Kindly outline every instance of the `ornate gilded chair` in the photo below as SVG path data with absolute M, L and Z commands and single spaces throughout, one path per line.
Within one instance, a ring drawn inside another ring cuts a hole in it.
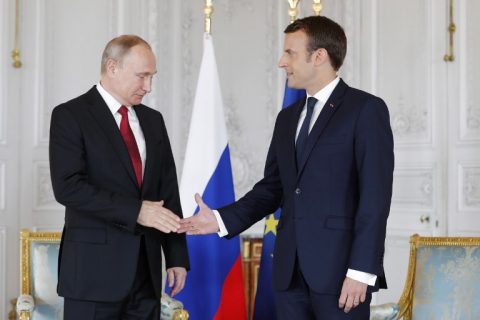
M 21 255 L 20 263 L 21 273 L 21 294 L 17 300 L 16 310 L 18 315 L 21 320 L 52 320 L 63 319 L 63 298 L 59 297 L 56 291 L 57 279 L 59 246 L 61 237 L 61 232 L 32 232 L 24 228 L 20 233 L 21 249 L 20 247 Z M 183 304 L 179 301 L 171 298 L 166 294 L 162 296 L 161 307 L 161 319 L 170 320 L 181 320 L 188 319 L 188 313 L 183 308 Z
M 61 237 L 61 232 L 33 232 L 25 229 L 20 232 L 21 249 L 20 247 L 21 259 L 20 258 L 21 280 L 20 286 L 21 294 L 17 300 L 17 313 L 21 320 L 46 320 L 63 319 L 63 298 L 59 297 L 56 292 L 57 276 L 57 262 L 59 251 L 59 245 Z
M 417 235 L 413 235 L 410 240 L 410 256 L 406 282 L 403 293 L 398 304 L 399 314 L 398 318 L 409 320 L 443 319 L 454 320 L 480 320 L 480 238 L 450 237 L 421 237 Z

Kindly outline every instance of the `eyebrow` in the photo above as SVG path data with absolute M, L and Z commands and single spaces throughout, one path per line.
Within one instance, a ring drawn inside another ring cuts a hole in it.
M 146 76 L 150 75 L 154 75 L 158 72 L 157 71 L 156 69 L 153 73 L 145 72 L 139 72 L 135 73 L 138 75 L 142 75 Z

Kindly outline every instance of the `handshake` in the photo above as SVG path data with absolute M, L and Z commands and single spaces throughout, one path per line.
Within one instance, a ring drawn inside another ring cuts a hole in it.
M 137 221 L 142 226 L 151 227 L 163 232 L 168 233 L 174 232 L 179 233 L 184 233 L 196 235 L 214 233 L 219 230 L 218 224 L 215 216 L 213 212 L 203 201 L 199 194 L 195 194 L 195 200 L 200 208 L 199 213 L 189 218 L 182 219 L 170 210 L 164 207 L 164 201 L 143 201 Z M 183 289 L 186 281 L 187 272 L 185 268 L 181 267 L 172 267 L 166 270 L 167 274 L 167 284 L 171 289 L 169 294 L 173 297 Z
M 188 218 L 182 219 L 170 210 L 164 207 L 164 200 L 157 202 L 144 200 L 137 220 L 139 224 L 147 227 L 151 227 L 166 233 L 174 232 L 181 233 L 186 233 L 190 235 L 198 235 L 215 233 L 219 231 L 219 226 L 216 218 L 213 212 L 203 201 L 198 192 L 195 196 L 195 200 L 199 207 L 199 212 L 195 215 Z

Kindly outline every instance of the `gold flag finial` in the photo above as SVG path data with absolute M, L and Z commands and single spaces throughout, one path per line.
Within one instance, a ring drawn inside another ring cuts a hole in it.
M 454 34 L 456 30 L 456 26 L 453 20 L 454 16 L 453 11 L 454 7 L 453 6 L 453 0 L 449 0 L 449 21 L 448 30 L 447 28 L 449 35 L 449 44 L 448 53 L 444 55 L 444 61 L 447 62 L 451 62 L 455 60 L 454 51 Z
M 211 34 L 211 17 L 214 11 L 213 6 L 213 0 L 205 0 L 204 15 L 205 13 L 205 32 L 209 34 Z
M 322 11 L 323 7 L 321 0 L 313 0 L 313 4 L 312 7 L 315 15 L 318 16 L 319 16 L 321 11 Z
M 296 19 L 298 12 L 298 11 L 297 7 L 300 0 L 287 0 L 289 4 L 290 9 L 289 7 L 288 13 L 290 17 L 290 23 L 293 23 Z
M 20 20 L 20 13 L 19 15 L 20 7 L 20 0 L 16 0 L 15 3 L 15 46 L 11 53 L 11 56 L 13 60 L 13 64 L 12 62 L 14 68 L 19 68 L 23 65 L 22 64 L 20 57 L 19 40 L 20 29 L 19 27 L 20 23 L 19 18 Z

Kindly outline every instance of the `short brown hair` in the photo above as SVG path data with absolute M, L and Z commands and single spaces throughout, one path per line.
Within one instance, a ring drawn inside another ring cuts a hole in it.
M 318 49 L 323 48 L 328 52 L 332 66 L 337 71 L 343 63 L 347 49 L 347 41 L 345 33 L 342 27 L 334 21 L 324 16 L 309 16 L 295 21 L 286 27 L 283 33 L 292 33 L 298 31 L 302 31 L 306 33 L 308 40 L 307 51 L 311 54 Z
M 106 71 L 106 64 L 109 58 L 117 61 L 121 64 L 124 57 L 127 55 L 131 48 L 137 45 L 142 45 L 146 47 L 151 50 L 151 46 L 143 39 L 135 35 L 121 35 L 109 41 L 106 46 L 104 50 L 102 55 L 101 68 L 101 74 L 104 74 Z

